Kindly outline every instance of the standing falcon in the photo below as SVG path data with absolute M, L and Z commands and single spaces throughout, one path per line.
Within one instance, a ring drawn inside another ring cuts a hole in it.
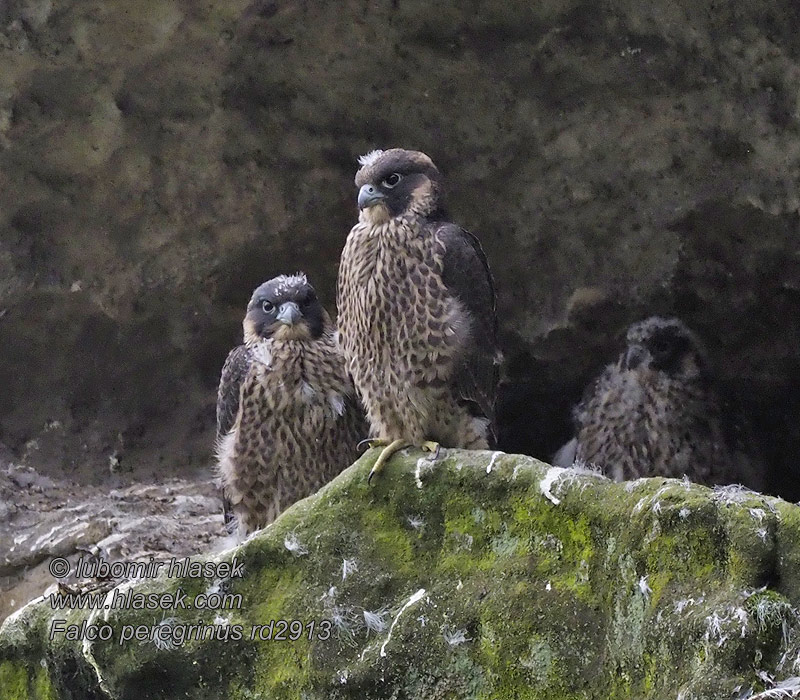
M 567 468 L 575 461 L 596 465 L 617 481 L 653 476 L 680 477 L 685 475 L 694 482 L 709 484 L 743 483 L 755 487 L 761 486 L 761 475 L 735 443 L 733 431 L 710 384 L 703 353 L 696 337 L 679 319 L 653 317 L 632 325 L 627 332 L 627 346 L 615 364 L 609 365 L 588 389 L 573 413 L 577 436 L 558 451 L 552 462 Z
M 366 409 L 374 438 L 369 443 L 385 446 L 369 477 L 378 472 L 393 453 L 406 446 L 418 446 L 434 451 L 443 446 L 485 450 L 494 439 L 494 413 L 498 376 L 497 328 L 493 282 L 485 256 L 476 237 L 448 221 L 443 208 L 442 177 L 432 161 L 425 153 L 400 149 L 384 151 L 374 151 L 360 158 L 355 183 L 358 188 L 359 221 L 349 233 L 341 258 L 337 292 L 340 340 L 348 367 Z
M 249 533 L 270 523 L 284 508 L 315 491 L 357 458 L 357 442 L 366 429 L 343 359 L 336 346 L 332 324 L 304 274 L 276 277 L 255 289 L 244 320 L 244 344 L 230 351 L 222 371 L 217 400 L 217 457 L 224 494 L 238 520 L 241 534 Z

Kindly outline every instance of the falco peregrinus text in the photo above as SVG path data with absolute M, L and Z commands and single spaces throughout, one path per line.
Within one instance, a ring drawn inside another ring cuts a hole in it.
M 304 274 L 276 277 L 255 289 L 244 320 L 244 343 L 230 352 L 223 368 L 217 400 L 217 444 L 218 466 L 224 493 L 239 523 L 241 534 L 246 534 L 271 522 L 285 507 L 315 491 L 357 458 L 357 443 L 367 428 L 336 343 L 332 323 Z
M 652 317 L 632 325 L 627 331 L 626 348 L 615 363 L 608 366 L 587 390 L 573 413 L 577 436 L 558 451 L 552 462 L 568 468 L 575 461 L 596 465 L 617 481 L 651 476 L 682 477 L 704 484 L 742 483 L 758 488 L 762 477 L 735 443 L 733 430 L 710 383 L 703 351 L 696 337 L 679 319 Z
M 442 179 L 438 169 L 425 153 L 392 148 L 362 156 L 355 180 L 358 189 L 359 220 L 349 233 L 341 258 L 337 292 L 340 340 L 347 364 L 370 420 L 374 444 L 386 445 L 372 471 L 377 472 L 393 452 L 405 446 L 485 448 L 493 441 L 495 403 L 498 375 L 497 325 L 493 282 L 485 256 L 476 237 L 448 221 L 444 210 Z

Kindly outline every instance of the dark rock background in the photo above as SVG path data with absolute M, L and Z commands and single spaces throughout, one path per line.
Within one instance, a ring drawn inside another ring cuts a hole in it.
M 800 6 L 791 0 L 726 3 L 570 0 L 429 3 L 417 0 L 248 2 L 11 0 L 0 6 L 0 438 L 19 460 L 45 473 L 87 482 L 208 473 L 217 376 L 227 350 L 239 339 L 241 315 L 253 286 L 277 273 L 304 269 L 332 309 L 338 254 L 355 215 L 355 156 L 372 148 L 399 145 L 426 150 L 447 176 L 453 217 L 481 237 L 497 278 L 507 377 L 501 409 L 503 448 L 545 458 L 569 435 L 569 408 L 590 378 L 615 355 L 626 324 L 655 312 L 679 315 L 705 339 L 724 393 L 749 413 L 770 465 L 770 491 L 800 499 L 800 235 L 798 177 L 800 154 Z

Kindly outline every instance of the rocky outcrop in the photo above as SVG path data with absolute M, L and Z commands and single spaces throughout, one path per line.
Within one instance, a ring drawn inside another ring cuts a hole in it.
M 50 479 L 29 468 L 11 465 L 0 469 L 0 621 L 56 583 L 48 567 L 54 557 L 63 557 L 73 568 L 82 557 L 100 556 L 108 562 L 162 560 L 223 547 L 225 542 L 221 502 L 214 483 L 170 478 L 158 484 L 137 484 L 116 488 L 77 485 L 69 480 Z
M 557 469 L 525 457 L 497 453 L 448 451 L 434 464 L 418 452 L 394 458 L 374 485 L 365 478 L 377 453 L 371 452 L 317 494 L 293 506 L 271 526 L 212 560 L 223 568 L 193 577 L 190 569 L 121 585 L 105 594 L 107 602 L 124 593 L 129 609 L 54 611 L 49 601 L 35 602 L 7 619 L 0 632 L 0 686 L 8 700 L 35 698 L 322 698 L 687 698 L 702 699 L 779 697 L 758 693 L 776 686 L 797 687 L 800 670 L 800 507 L 733 487 L 713 491 L 681 481 L 653 479 L 615 485 L 594 472 Z M 145 594 L 184 596 L 188 608 L 133 610 L 130 601 Z M 92 628 L 108 628 L 108 641 L 67 638 Z M 239 596 L 210 609 L 197 609 L 203 596 Z
M 15 0 L 0 7 L 0 364 L 0 438 L 26 463 L 47 473 L 103 482 L 112 454 L 138 478 L 196 471 L 208 464 L 213 431 L 213 390 L 225 353 L 237 340 L 242 312 L 253 286 L 281 271 L 307 270 L 330 309 L 339 250 L 354 218 L 354 157 L 372 147 L 401 145 L 429 151 L 446 175 L 454 218 L 480 235 L 497 277 L 507 379 L 500 413 L 503 448 L 546 458 L 569 434 L 569 407 L 590 377 L 615 354 L 618 335 L 628 323 L 653 313 L 678 314 L 707 341 L 722 387 L 751 414 L 771 468 L 770 489 L 800 499 L 796 454 L 800 445 L 800 256 L 798 243 L 799 7 L 791 0 L 731 3 L 590 1 L 447 3 L 416 0 L 325 2 L 238 0 L 227 3 Z

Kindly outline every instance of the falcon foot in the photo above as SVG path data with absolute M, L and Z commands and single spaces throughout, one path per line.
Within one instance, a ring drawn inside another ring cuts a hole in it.
M 397 452 L 411 444 L 405 440 L 401 439 L 397 439 L 386 445 L 386 441 L 381 440 L 385 445 L 385 446 L 372 468 L 368 477 L 368 483 L 370 483 L 374 475 L 383 469 L 384 464 Z
M 385 446 L 372 468 L 368 477 L 368 483 L 371 483 L 373 476 L 382 470 L 384 466 L 395 453 L 407 447 L 414 447 L 415 445 L 403 439 L 397 439 L 389 443 L 385 440 L 381 439 L 377 439 L 373 441 L 369 441 L 370 447 L 375 446 Z M 439 443 L 431 441 L 425 441 L 419 447 L 424 451 L 433 453 L 431 460 L 435 460 L 439 457 L 440 447 Z
M 438 459 L 441 447 L 439 443 L 434 441 L 426 441 L 422 443 L 421 448 L 423 451 L 427 451 L 433 453 L 433 456 L 431 457 L 431 461 Z
M 369 449 L 377 447 L 384 447 L 390 445 L 390 440 L 383 438 L 367 438 L 360 441 L 359 442 L 356 447 L 357 450 L 361 450 L 365 448 Z

